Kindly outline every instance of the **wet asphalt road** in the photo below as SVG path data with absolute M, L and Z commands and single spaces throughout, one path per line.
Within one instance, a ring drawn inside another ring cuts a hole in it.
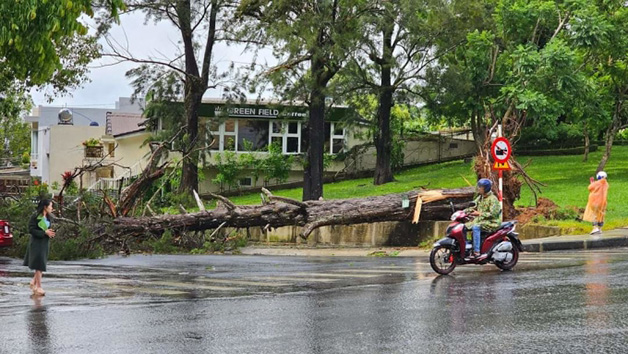
M 30 297 L 28 282 L 30 275 L 18 260 L 0 259 L 0 353 L 414 353 L 481 353 L 492 352 L 529 353 L 628 353 L 628 249 L 612 251 L 538 254 L 523 254 L 514 272 L 502 272 L 490 265 L 459 267 L 450 277 L 435 277 L 425 258 L 324 258 L 245 256 L 135 256 L 73 262 L 51 262 L 43 280 L 48 295 L 40 299 Z

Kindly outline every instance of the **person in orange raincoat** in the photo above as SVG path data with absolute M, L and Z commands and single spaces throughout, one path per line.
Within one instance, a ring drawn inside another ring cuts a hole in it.
M 591 182 L 588 187 L 589 193 L 588 201 L 583 218 L 584 221 L 589 221 L 593 223 L 593 229 L 591 234 L 601 234 L 601 228 L 604 223 L 604 218 L 607 205 L 607 197 L 609 185 L 607 181 L 607 175 L 604 171 L 600 171 L 596 176 L 595 182 L 591 177 Z

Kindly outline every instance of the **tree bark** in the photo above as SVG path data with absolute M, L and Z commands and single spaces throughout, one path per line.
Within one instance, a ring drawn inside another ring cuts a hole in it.
M 392 42 L 393 25 L 386 27 L 383 31 L 383 56 L 380 64 L 381 72 L 381 81 L 379 97 L 379 105 L 377 114 L 378 122 L 378 128 L 375 135 L 376 157 L 376 162 L 374 178 L 374 184 L 379 185 L 394 181 L 394 179 L 391 167 L 391 153 L 392 147 L 390 127 L 390 120 L 392 104 L 393 90 L 391 84 Z
M 583 162 L 587 162 L 588 161 L 588 157 L 590 150 L 590 137 L 589 132 L 586 126 L 585 125 L 583 132 L 584 137 L 585 141 L 584 151 Z
M 482 123 L 479 117 L 479 113 L 477 110 L 473 110 L 471 118 L 471 127 L 474 139 L 476 146 L 478 152 L 481 152 L 484 147 L 485 128 Z
M 184 88 L 185 92 L 184 95 L 186 134 L 183 145 L 182 178 L 180 188 L 181 192 L 191 192 L 198 189 L 198 153 L 194 151 L 196 145 L 198 133 L 198 109 L 200 105 L 200 99 L 204 89 L 198 97 L 198 91 L 203 88 L 196 81 L 200 76 L 199 70 L 194 49 L 193 32 L 191 25 L 191 6 L 189 0 L 183 0 L 176 3 L 176 7 L 179 20 L 179 26 L 184 46 L 185 62 L 185 70 L 186 74 Z
M 616 130 L 614 125 L 608 128 L 606 133 L 605 142 L 605 151 L 596 170 L 596 174 L 601 171 L 604 170 L 605 166 L 610 158 L 611 154 L 612 146 L 617 129 Z
M 185 70 L 184 99 L 186 134 L 183 140 L 183 150 L 182 173 L 180 191 L 190 193 L 194 190 L 198 190 L 198 165 L 199 161 L 198 112 L 201 104 L 202 98 L 208 87 L 210 64 L 216 33 L 216 20 L 219 7 L 216 0 L 211 1 L 211 6 L 208 30 L 204 54 L 202 58 L 202 74 L 199 70 L 195 50 L 193 35 L 195 30 L 192 26 L 191 5 L 189 0 L 181 0 L 176 3 L 176 9 L 178 20 L 178 26 L 181 32 L 185 58 Z
M 596 171 L 596 174 L 604 169 L 606 164 L 610 158 L 612 147 L 614 140 L 615 136 L 619 130 L 622 124 L 621 120 L 621 116 L 623 101 L 616 98 L 615 107 L 613 115 L 613 120 L 610 127 L 606 130 L 605 145 L 605 151 L 599 164 Z
M 315 57 L 312 60 L 312 72 L 314 79 L 312 90 L 310 96 L 309 118 L 308 125 L 309 144 L 308 145 L 308 159 L 307 164 L 304 169 L 304 175 L 303 200 L 317 200 L 323 196 L 323 161 L 325 134 L 324 118 L 325 114 L 325 95 L 323 91 L 326 86 L 328 79 L 326 81 L 324 64 L 321 58 Z
M 199 95 L 197 90 L 193 88 L 194 84 L 190 84 L 189 93 L 186 82 L 185 111 L 186 113 L 187 137 L 184 142 L 185 146 L 182 164 L 182 173 L 180 191 L 191 193 L 195 190 L 198 190 L 198 174 L 199 152 L 198 147 L 199 143 L 198 130 L 198 112 L 203 94 Z
M 228 201 L 223 201 L 221 206 L 216 209 L 189 214 L 134 218 L 121 217 L 114 219 L 114 232 L 119 235 L 133 235 L 160 234 L 166 230 L 183 231 L 198 231 L 217 228 L 221 225 L 228 227 L 275 227 L 294 225 L 304 227 L 302 236 L 306 237 L 315 229 L 321 226 L 386 221 L 396 221 L 411 220 L 418 195 L 423 202 L 420 220 L 448 220 L 452 212 L 450 202 L 454 203 L 454 208 L 461 209 L 467 206 L 474 193 L 474 187 L 461 188 L 463 189 L 432 190 L 353 199 L 302 202 L 271 196 L 271 203 L 259 206 L 235 206 Z M 410 200 L 410 208 L 402 208 L 403 194 L 407 194 Z

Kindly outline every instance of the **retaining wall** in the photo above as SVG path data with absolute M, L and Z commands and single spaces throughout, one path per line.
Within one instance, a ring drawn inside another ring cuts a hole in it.
M 402 247 L 415 247 L 425 241 L 444 236 L 450 221 L 422 221 L 416 224 L 406 221 L 400 222 L 393 221 L 389 222 L 365 223 L 360 224 L 323 226 L 315 230 L 306 241 L 299 237 L 302 228 L 298 226 L 287 226 L 265 231 L 260 228 L 251 228 L 247 230 L 239 230 L 247 233 L 249 241 L 256 243 L 273 244 L 306 244 L 310 246 L 339 246 L 362 247 L 379 247 L 383 246 Z M 521 239 L 528 239 L 560 235 L 560 229 L 556 227 L 551 227 L 535 225 L 524 225 L 517 228 Z M 225 232 L 233 232 L 233 229 L 226 229 Z

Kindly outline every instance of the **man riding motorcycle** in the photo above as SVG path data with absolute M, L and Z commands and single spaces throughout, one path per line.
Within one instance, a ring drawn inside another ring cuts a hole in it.
M 483 178 L 477 182 L 478 197 L 474 200 L 475 206 L 465 209 L 465 212 L 476 218 L 465 225 L 470 230 L 472 230 L 473 240 L 473 258 L 481 258 L 487 255 L 480 255 L 481 232 L 491 232 L 500 227 L 501 221 L 501 214 L 502 212 L 500 203 L 492 191 L 492 183 L 489 179 Z

